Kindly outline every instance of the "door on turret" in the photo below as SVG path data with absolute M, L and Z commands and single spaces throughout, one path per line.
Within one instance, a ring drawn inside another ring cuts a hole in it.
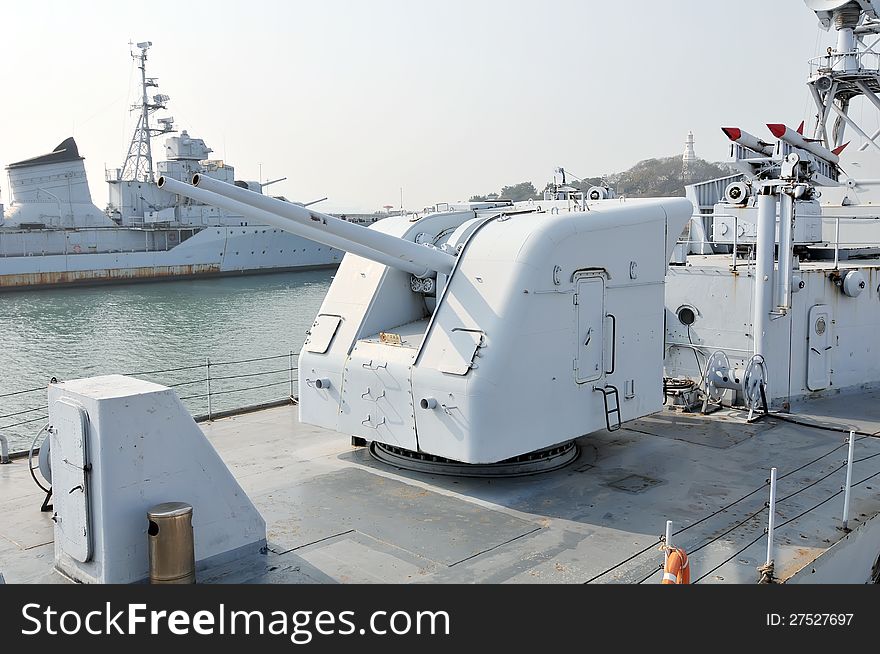
M 58 549 L 77 561 L 86 562 L 92 558 L 92 547 L 89 487 L 89 469 L 88 437 L 89 433 L 88 416 L 84 409 L 65 397 L 55 402 L 54 411 L 56 424 L 50 429 L 49 436 L 55 528 L 55 542 Z
M 576 383 L 586 383 L 598 380 L 604 374 L 604 352 L 605 336 L 604 332 L 605 316 L 604 306 L 605 290 L 604 278 L 600 276 L 589 276 L 576 279 L 576 293 L 574 297 L 577 314 L 577 347 L 574 365 Z

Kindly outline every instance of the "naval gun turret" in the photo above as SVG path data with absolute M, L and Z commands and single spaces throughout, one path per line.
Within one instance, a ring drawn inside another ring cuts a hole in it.
M 468 463 L 493 463 L 560 444 L 601 428 L 617 429 L 622 422 L 660 410 L 662 402 L 664 279 L 673 248 L 693 210 L 686 199 L 588 201 L 582 211 L 563 211 L 556 200 L 453 205 L 443 212 L 385 218 L 369 228 L 196 174 L 191 185 L 164 178 L 158 182 L 164 190 L 249 216 L 321 243 L 347 251 L 299 356 L 300 420 L 401 450 Z

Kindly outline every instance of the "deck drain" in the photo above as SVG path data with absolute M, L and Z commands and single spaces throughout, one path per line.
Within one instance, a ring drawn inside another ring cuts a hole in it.
M 489 464 L 469 464 L 376 442 L 370 443 L 370 453 L 375 459 L 402 469 L 431 474 L 466 477 L 495 478 L 514 477 L 538 474 L 560 469 L 578 458 L 579 451 L 574 441 L 515 457 L 501 462 Z

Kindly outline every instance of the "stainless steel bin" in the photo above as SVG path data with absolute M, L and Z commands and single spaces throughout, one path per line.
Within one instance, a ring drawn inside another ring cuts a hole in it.
M 150 584 L 188 584 L 195 583 L 195 560 L 192 521 L 193 509 L 191 505 L 181 502 L 169 502 L 154 506 L 148 512 L 149 560 Z

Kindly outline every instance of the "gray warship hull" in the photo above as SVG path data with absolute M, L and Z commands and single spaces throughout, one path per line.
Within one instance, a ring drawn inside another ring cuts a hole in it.
M 67 230 L 0 231 L 0 291 L 23 290 L 121 282 L 155 281 L 229 275 L 253 274 L 332 267 L 339 265 L 343 253 L 277 229 L 265 226 L 232 227 L 218 226 L 199 229 L 187 228 L 102 228 Z

